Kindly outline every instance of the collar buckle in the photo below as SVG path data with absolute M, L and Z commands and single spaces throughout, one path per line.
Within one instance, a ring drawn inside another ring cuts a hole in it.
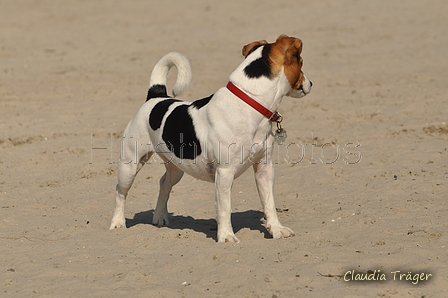
M 276 112 L 272 114 L 269 118 L 269 120 L 273 122 L 277 122 L 278 124 L 282 122 L 283 120 L 283 116 L 278 112 Z

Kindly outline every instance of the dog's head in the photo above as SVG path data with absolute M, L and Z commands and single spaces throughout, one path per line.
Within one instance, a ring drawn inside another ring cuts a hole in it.
M 265 40 L 253 42 L 243 47 L 242 54 L 247 58 L 253 55 L 257 55 L 252 62 L 245 67 L 244 72 L 250 78 L 256 78 L 261 76 L 265 76 L 271 79 L 279 76 L 283 72 L 291 88 L 286 95 L 297 98 L 305 96 L 311 91 L 312 82 L 306 77 L 302 71 L 303 60 L 301 56 L 302 46 L 302 41 L 297 38 L 282 35 L 277 38 L 276 42 L 269 44 Z M 257 50 L 262 47 L 260 51 Z

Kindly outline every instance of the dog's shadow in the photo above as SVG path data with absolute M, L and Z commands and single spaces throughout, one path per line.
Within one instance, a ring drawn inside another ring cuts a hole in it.
M 184 230 L 185 229 L 190 229 L 200 233 L 204 233 L 207 238 L 212 238 L 217 241 L 217 223 L 215 219 L 196 219 L 190 216 L 177 215 L 173 216 L 171 213 L 169 218 L 170 224 L 165 227 L 172 229 Z M 262 224 L 262 220 L 264 216 L 263 212 L 254 210 L 247 210 L 249 211 L 237 212 L 232 212 L 232 225 L 235 233 L 244 228 L 248 228 L 251 230 L 257 230 L 264 235 L 265 238 L 272 238 L 267 229 Z M 141 224 L 152 225 L 154 209 L 137 213 L 136 213 L 132 219 L 126 219 L 126 227 L 129 228 Z

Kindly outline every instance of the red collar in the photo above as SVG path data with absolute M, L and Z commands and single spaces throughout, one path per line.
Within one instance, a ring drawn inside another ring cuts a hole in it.
M 231 92 L 242 100 L 253 108 L 259 112 L 271 121 L 276 122 L 281 122 L 282 118 L 281 114 L 277 112 L 273 112 L 266 108 L 262 105 L 250 97 L 231 82 L 228 82 L 227 86 L 226 86 Z

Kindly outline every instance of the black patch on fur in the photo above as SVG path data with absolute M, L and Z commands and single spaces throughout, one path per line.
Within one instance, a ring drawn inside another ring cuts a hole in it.
M 244 70 L 245 74 L 250 78 L 258 78 L 262 76 L 265 76 L 269 78 L 271 77 L 271 68 L 269 58 L 269 54 L 271 49 L 270 45 L 265 45 L 262 50 L 262 56 L 259 58 L 255 60 L 245 67 Z
M 208 97 L 194 101 L 192 104 L 192 106 L 197 107 L 195 108 L 199 109 L 205 106 L 210 101 L 213 96 L 213 94 Z
M 152 86 L 151 86 L 148 91 L 146 101 L 150 100 L 152 98 L 168 97 L 167 92 L 166 85 L 156 84 Z
M 194 159 L 201 154 L 201 147 L 194 128 L 193 121 L 188 111 L 189 105 L 185 104 L 177 107 L 170 113 L 166 120 L 163 130 L 162 138 L 170 151 L 174 153 L 177 158 L 184 159 Z
M 160 128 L 163 118 L 171 104 L 175 103 L 173 102 L 177 102 L 180 100 L 172 99 L 167 99 L 157 103 L 150 112 L 149 121 L 150 126 L 154 131 Z

